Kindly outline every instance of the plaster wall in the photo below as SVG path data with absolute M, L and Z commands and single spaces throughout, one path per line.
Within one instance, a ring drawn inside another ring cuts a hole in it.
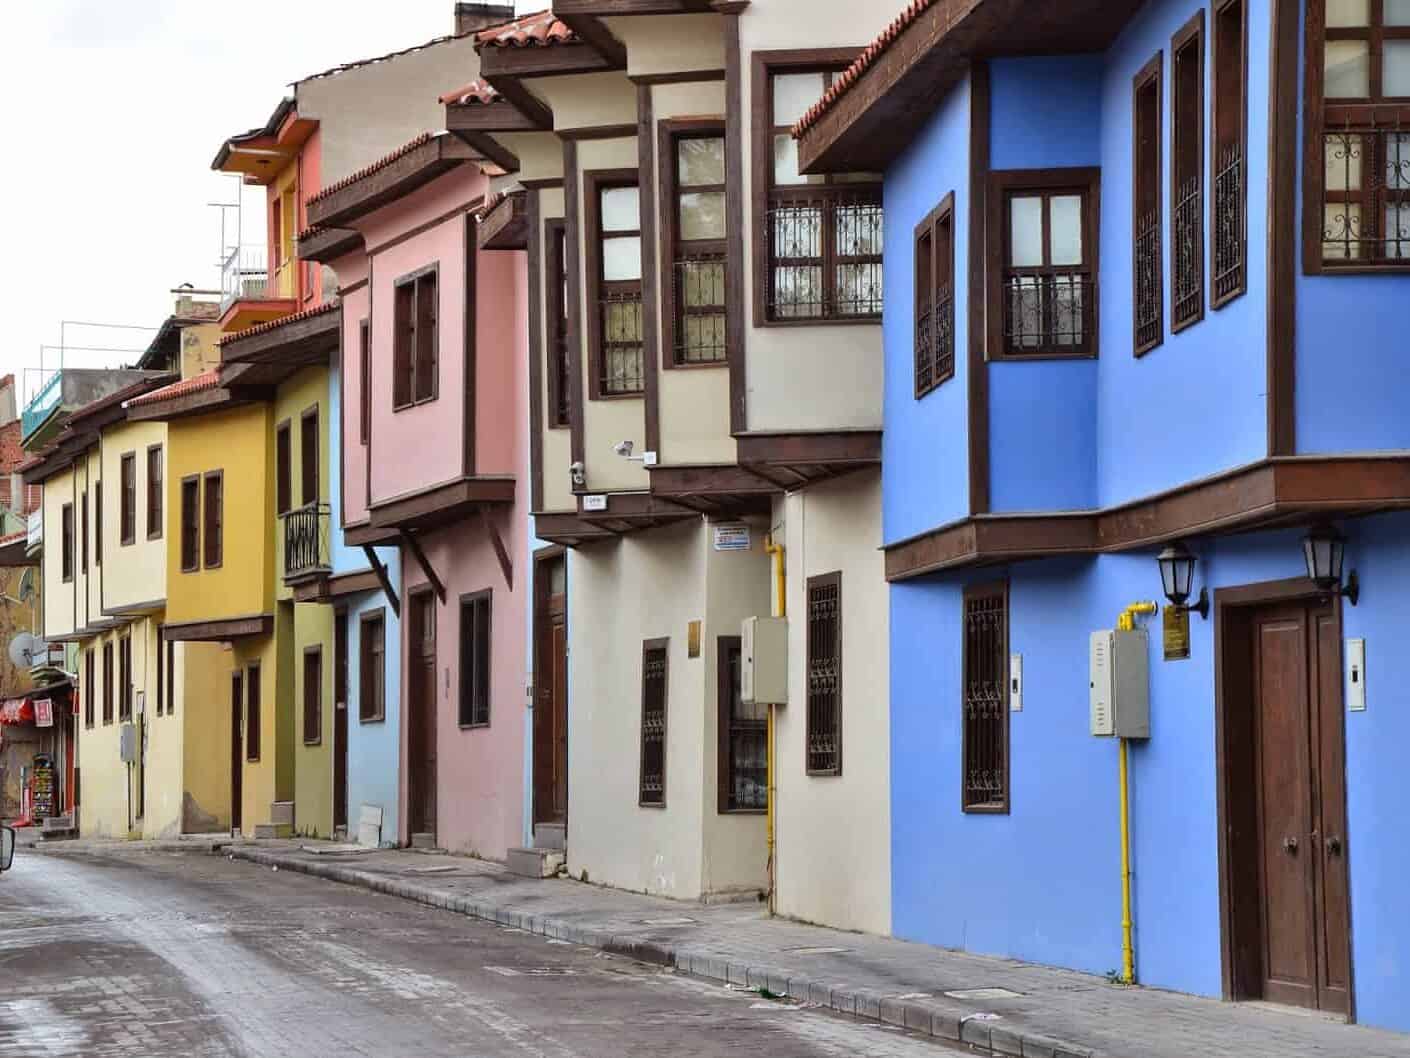
M 65 581 L 62 575 L 63 508 L 70 505 L 74 512 L 75 537 L 79 533 L 81 499 L 86 475 L 78 470 L 66 470 L 48 479 L 43 485 L 41 506 L 45 544 L 41 557 L 43 578 L 41 634 L 46 638 L 70 635 L 83 626 L 83 607 L 79 605 L 81 579 L 78 556 L 81 544 L 75 540 L 74 576 L 72 580 Z
M 232 729 L 231 691 L 235 654 L 227 643 L 175 643 L 176 694 L 176 717 L 183 726 L 183 831 L 207 834 L 230 829 L 232 801 Z
M 494 138 L 519 159 L 520 167 L 518 172 L 509 176 L 511 180 L 521 184 L 528 181 L 563 179 L 563 156 L 562 141 L 551 132 L 531 132 L 527 133 L 497 133 Z
M 123 422 L 103 432 L 101 444 L 101 476 L 104 480 L 103 547 L 105 562 L 98 577 L 100 610 L 164 600 L 166 592 L 167 550 L 170 541 L 167 527 L 171 522 L 165 488 L 167 427 L 164 422 Z M 133 456 L 135 475 L 134 533 L 130 542 L 123 543 L 121 537 L 121 464 L 123 455 Z M 161 452 L 163 483 L 161 511 L 156 536 L 149 535 L 149 479 L 148 452 L 157 447 Z
M 555 132 L 574 129 L 618 125 L 636 125 L 636 86 L 616 71 L 597 73 L 577 74 L 533 79 L 533 90 L 553 111 Z
M 628 77 L 635 77 L 684 71 L 724 70 L 725 62 L 722 19 L 713 13 L 658 17 L 622 17 L 603 20 L 608 27 L 628 49 Z

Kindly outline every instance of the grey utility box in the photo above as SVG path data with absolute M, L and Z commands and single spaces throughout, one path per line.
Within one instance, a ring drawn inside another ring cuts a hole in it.
M 1095 736 L 1142 739 L 1150 738 L 1148 635 L 1143 628 L 1129 631 L 1099 630 L 1091 633 L 1089 655 L 1090 687 L 1090 731 Z
M 120 728 L 120 761 L 127 763 L 133 763 L 137 758 L 136 729 L 134 723 L 123 723 Z
M 741 651 L 741 698 L 745 705 L 764 704 L 784 705 L 788 699 L 787 619 L 777 617 L 750 617 L 743 620 Z

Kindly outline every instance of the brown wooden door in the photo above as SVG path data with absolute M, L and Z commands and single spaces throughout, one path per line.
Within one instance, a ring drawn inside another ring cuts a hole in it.
M 231 830 L 238 833 L 242 828 L 242 785 L 244 757 L 242 731 L 243 709 L 243 682 L 242 673 L 238 671 L 232 674 L 231 693 L 231 738 L 232 742 L 231 763 L 232 772 L 231 781 Z
M 1252 682 L 1254 713 L 1254 786 L 1257 814 L 1257 858 L 1262 995 L 1266 1000 L 1343 1013 L 1349 1012 L 1349 924 L 1345 846 L 1344 773 L 1339 622 L 1327 604 L 1290 603 L 1260 609 L 1252 617 Z
M 535 628 L 536 695 L 534 721 L 534 823 L 565 824 L 568 807 L 568 715 L 566 608 L 566 565 L 563 556 L 538 563 L 536 571 L 537 614 Z
M 338 613 L 335 618 L 335 648 L 334 727 L 333 794 L 334 826 L 346 829 L 348 821 L 348 619 L 347 613 Z
M 436 706 L 436 621 L 435 596 L 428 591 L 410 596 L 409 657 L 408 827 L 410 834 L 425 833 L 434 834 L 436 829 L 437 741 Z

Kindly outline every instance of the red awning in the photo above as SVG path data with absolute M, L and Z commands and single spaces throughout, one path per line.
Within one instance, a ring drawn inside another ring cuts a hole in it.
M 33 724 L 35 720 L 35 713 L 32 701 L 28 698 L 18 698 L 4 701 L 0 706 L 0 724 Z

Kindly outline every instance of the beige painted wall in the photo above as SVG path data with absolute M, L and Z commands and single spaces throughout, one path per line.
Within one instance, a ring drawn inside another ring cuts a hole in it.
M 725 59 L 721 17 L 709 14 L 650 17 L 635 16 L 604 19 L 606 24 L 628 49 L 628 76 L 635 77 L 669 72 L 725 69 Z
M 618 71 L 537 78 L 530 82 L 531 88 L 553 111 L 555 131 L 636 123 L 636 87 Z
M 782 914 L 836 927 L 882 934 L 890 933 L 889 608 L 880 541 L 880 473 L 866 470 L 777 500 L 773 521 L 785 523 L 789 625 L 789 704 L 777 710 L 777 910 Z M 842 572 L 843 656 L 843 768 L 840 777 L 809 777 L 805 771 L 806 719 L 806 578 L 836 571 Z M 845 835 L 845 850 L 839 851 L 838 836 Z
M 127 837 L 131 833 L 128 768 L 120 759 L 119 741 L 121 725 L 117 721 L 117 698 L 116 681 L 118 677 L 117 648 L 114 644 L 113 678 L 114 718 L 111 724 L 103 724 L 102 696 L 103 692 L 103 645 L 114 640 L 112 634 L 83 640 L 79 654 L 80 698 L 82 702 L 93 701 L 94 726 L 88 727 L 82 714 L 77 722 L 78 748 L 77 762 L 81 776 L 79 812 L 79 828 L 81 837 Z M 94 682 L 90 685 L 87 679 L 86 653 L 92 649 Z
M 105 561 L 101 576 L 100 598 L 103 610 L 166 599 L 167 545 L 176 543 L 170 539 L 167 527 L 173 523 L 165 497 L 168 490 L 163 486 L 162 522 L 160 535 L 150 539 L 147 532 L 148 506 L 148 448 L 160 446 L 165 476 L 167 427 L 164 422 L 124 422 L 102 432 L 101 475 L 104 482 L 103 543 Z M 136 481 L 133 537 L 131 543 L 123 544 L 121 540 L 121 460 L 126 453 L 134 457 Z
M 519 158 L 520 170 L 509 177 L 516 182 L 555 179 L 561 179 L 563 175 L 563 156 L 562 141 L 551 132 L 534 132 L 530 133 L 497 133 L 494 138 Z

